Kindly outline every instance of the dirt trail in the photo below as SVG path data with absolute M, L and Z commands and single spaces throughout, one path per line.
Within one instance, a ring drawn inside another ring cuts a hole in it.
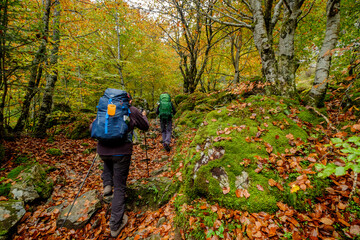
M 50 177 L 54 180 L 54 190 L 51 197 L 45 202 L 40 202 L 33 205 L 26 205 L 27 212 L 16 229 L 13 238 L 18 240 L 23 239 L 111 239 L 109 227 L 110 210 L 110 204 L 103 203 L 101 209 L 96 213 L 85 227 L 77 230 L 64 228 L 56 229 L 56 221 L 59 211 L 47 212 L 49 208 L 63 204 L 66 206 L 72 203 L 87 173 L 96 154 L 86 154 L 86 149 L 90 149 L 96 147 L 96 141 L 92 139 L 76 140 L 72 140 L 66 139 L 62 136 L 56 136 L 54 142 L 50 143 L 45 139 L 38 139 L 27 137 L 22 138 L 15 141 L 6 143 L 10 160 L 1 167 L 5 168 L 4 175 L 17 165 L 14 160 L 20 155 L 31 155 L 33 159 L 43 164 L 48 164 L 57 168 L 49 173 Z M 174 239 L 174 229 L 172 229 L 174 216 L 173 207 L 171 202 L 156 211 L 138 212 L 126 212 L 129 216 L 129 222 L 119 235 L 117 239 L 145 239 L 152 235 L 156 235 L 162 239 Z M 156 134 L 156 138 L 151 138 L 149 132 L 147 137 L 149 165 L 149 172 L 159 169 L 171 161 L 175 146 L 173 142 L 171 146 L 172 148 L 170 154 L 163 150 L 161 142 L 161 135 L 159 131 L 153 130 L 152 135 Z M 133 153 L 128 182 L 141 179 L 145 180 L 148 174 L 147 167 L 147 163 L 142 160 L 146 158 L 143 142 L 134 145 Z M 102 192 L 101 169 L 101 160 L 96 160 L 90 174 L 81 190 L 81 194 L 93 189 Z M 58 148 L 64 153 L 60 156 L 52 156 L 46 152 L 51 148 Z M 170 157 L 165 161 L 155 161 L 165 155 Z M 164 176 L 171 177 L 173 173 L 169 171 L 158 176 Z

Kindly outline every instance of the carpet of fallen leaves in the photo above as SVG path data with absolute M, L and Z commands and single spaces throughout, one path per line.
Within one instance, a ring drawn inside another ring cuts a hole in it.
M 92 139 L 74 140 L 67 139 L 63 136 L 55 136 L 55 140 L 52 144 L 45 139 L 38 139 L 30 137 L 23 137 L 14 141 L 7 141 L 6 144 L 8 161 L 1 167 L 6 169 L 0 174 L 3 176 L 17 165 L 14 160 L 16 156 L 23 155 L 30 155 L 36 159 L 40 163 L 55 166 L 55 169 L 49 173 L 54 182 L 54 190 L 50 199 L 46 202 L 40 202 L 30 205 L 26 205 L 26 213 L 13 236 L 13 239 L 109 239 L 110 237 L 109 221 L 110 217 L 109 204 L 103 203 L 102 207 L 84 228 L 78 230 L 63 228 L 57 228 L 56 221 L 60 211 L 54 211 L 48 212 L 47 209 L 65 203 L 66 206 L 72 203 L 90 167 L 93 160 L 96 155 L 94 151 L 88 155 L 86 149 L 96 148 L 96 141 Z M 124 239 L 132 236 L 136 239 L 143 239 L 147 237 L 151 234 L 160 234 L 168 238 L 172 238 L 174 232 L 172 228 L 174 215 L 173 207 L 170 200 L 170 202 L 157 211 L 139 212 L 127 212 L 129 218 L 129 222 L 119 236 L 118 239 Z M 128 182 L 139 179 L 148 178 L 148 173 L 146 158 L 143 142 L 138 144 L 134 145 L 133 153 Z M 157 138 L 147 138 L 149 165 L 149 172 L 160 168 L 167 164 L 171 160 L 170 158 L 166 161 L 153 161 L 165 155 L 170 156 L 174 150 L 169 153 L 164 151 L 161 142 L 161 135 L 157 129 Z M 80 195 L 90 190 L 95 189 L 102 193 L 101 166 L 101 160 L 96 160 L 84 185 L 81 190 Z M 56 148 L 61 150 L 63 154 L 60 156 L 52 156 L 45 151 L 51 148 Z M 165 217 L 166 221 L 161 227 L 156 227 L 158 221 L 161 217 Z M 173 173 L 169 171 L 158 176 L 164 176 L 171 177 Z
M 26 205 L 27 212 L 13 235 L 13 239 L 110 239 L 109 220 L 109 205 L 104 203 L 101 208 L 84 228 L 78 230 L 62 228 L 56 228 L 56 219 L 59 213 L 55 211 L 47 213 L 48 208 L 65 203 L 70 204 L 76 195 L 83 180 L 86 175 L 96 153 L 86 154 L 85 149 L 96 147 L 96 143 L 93 139 L 71 140 L 56 135 L 55 141 L 51 144 L 45 139 L 36 139 L 28 137 L 23 137 L 15 141 L 7 141 L 5 146 L 9 149 L 10 159 L 2 167 L 6 169 L 4 174 L 16 166 L 13 160 L 15 155 L 21 153 L 26 154 L 31 153 L 38 162 L 55 166 L 55 170 L 49 173 L 55 184 L 54 192 L 49 200 L 35 205 Z M 223 222 L 239 221 L 242 227 L 230 232 L 227 228 L 223 232 L 224 239 L 328 239 L 352 239 L 360 235 L 360 220 L 355 213 L 346 210 L 349 206 L 348 199 L 353 183 L 353 174 L 349 171 L 346 176 L 338 177 L 331 176 L 332 184 L 327 190 L 327 194 L 317 199 L 312 210 L 307 212 L 300 212 L 281 202 L 277 204 L 279 209 L 275 214 L 242 212 L 207 203 L 203 198 L 195 203 L 202 209 L 209 209 L 218 216 L 214 226 L 199 225 L 206 234 L 210 230 L 217 230 Z M 327 104 L 328 118 L 324 117 L 324 124 L 315 126 L 309 124 L 305 126 L 326 135 L 321 139 L 310 138 L 308 143 L 311 148 L 315 149 L 315 153 L 308 156 L 306 160 L 311 163 L 308 169 L 303 169 L 301 174 L 293 184 L 304 190 L 312 186 L 307 177 L 308 174 L 315 174 L 311 167 L 316 163 L 334 162 L 341 165 L 339 158 L 341 153 L 337 151 L 329 152 L 324 145 L 329 143 L 330 138 L 349 136 L 349 134 L 359 135 L 360 131 L 360 119 L 354 114 L 355 108 L 351 108 L 344 112 L 339 111 L 340 101 L 334 100 Z M 160 235 L 162 239 L 186 239 L 186 229 L 174 230 L 174 211 L 173 198 L 169 203 L 156 211 L 138 212 L 128 212 L 129 222 L 117 239 L 125 239 L 132 236 L 134 240 L 146 238 L 154 234 Z M 273 155 L 271 144 L 265 145 L 270 157 L 265 161 L 270 161 L 279 171 L 282 176 L 286 177 L 288 172 L 297 167 L 300 160 L 295 153 L 302 150 L 295 146 L 303 144 L 288 134 L 289 141 L 296 147 L 281 155 Z M 164 155 L 171 156 L 167 161 L 171 162 L 174 149 L 169 154 L 162 150 L 160 133 L 154 128 L 157 138 L 148 138 L 149 149 L 148 154 L 150 172 L 163 167 L 166 162 L 153 161 Z M 139 144 L 134 146 L 133 159 L 128 180 L 147 178 L 147 164 L 141 160 L 146 158 L 144 151 Z M 81 192 L 82 193 L 92 189 L 102 190 L 100 161 L 96 161 L 94 166 Z M 63 151 L 63 156 L 51 156 L 45 151 L 50 148 L 59 148 Z M 162 176 L 176 177 L 181 181 L 181 173 L 168 171 Z M 201 221 L 201 216 L 188 218 L 190 227 L 196 222 Z M 281 191 L 282 186 L 278 183 L 270 180 L 269 185 L 278 187 Z M 353 122 L 337 130 L 339 122 Z M 262 170 L 261 163 L 266 159 L 259 159 L 258 173 Z M 157 226 L 159 218 L 166 219 L 164 224 Z M 360 204 L 359 196 L 352 198 L 356 204 Z M 183 210 L 191 210 L 194 206 L 186 205 Z M 238 197 L 246 197 L 245 193 L 238 192 Z M 297 110 L 293 109 L 291 114 L 295 116 Z M 193 136 L 191 132 L 188 137 L 190 142 Z M 217 235 L 208 239 L 220 239 Z M 185 152 L 187 143 L 182 143 Z M 257 186 L 260 191 L 262 186 Z

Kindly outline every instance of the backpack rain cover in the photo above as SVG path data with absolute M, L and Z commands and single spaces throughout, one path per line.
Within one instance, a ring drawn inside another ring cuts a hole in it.
M 159 107 L 159 115 L 160 119 L 165 120 L 169 120 L 172 116 L 172 108 L 171 99 L 170 95 L 165 93 L 166 94 L 161 94 L 159 100 L 160 104 Z

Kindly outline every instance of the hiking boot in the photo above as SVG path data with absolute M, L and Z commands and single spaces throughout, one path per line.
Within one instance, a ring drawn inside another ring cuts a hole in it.
M 112 194 L 112 186 L 110 185 L 106 185 L 103 190 L 103 196 L 108 196 Z
M 170 146 L 167 144 L 165 144 L 164 147 L 167 152 L 170 152 Z
M 120 233 L 123 228 L 124 228 L 128 221 L 128 217 L 125 213 L 123 216 L 122 222 L 119 228 L 117 228 L 119 229 L 115 231 L 111 231 L 111 236 L 114 238 L 116 238 Z

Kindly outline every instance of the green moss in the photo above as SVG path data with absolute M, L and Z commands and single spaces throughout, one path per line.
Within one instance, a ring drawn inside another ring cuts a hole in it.
M 164 178 L 148 178 L 146 184 L 143 184 L 142 180 L 138 182 L 132 183 L 134 184 L 129 184 L 127 192 L 127 207 L 133 210 L 138 209 L 140 210 L 144 208 L 151 209 L 157 209 L 169 201 L 172 196 L 177 192 L 179 184 L 173 183 L 170 179 Z
M 269 156 L 264 143 L 272 145 L 272 153 L 280 154 L 293 147 L 289 143 L 288 135 L 306 142 L 308 135 L 306 131 L 298 126 L 298 121 L 289 117 L 293 108 L 299 107 L 297 100 L 289 100 L 276 97 L 251 96 L 243 102 L 237 103 L 232 102 L 232 107 L 218 109 L 211 111 L 204 116 L 185 156 L 177 156 L 176 159 L 182 159 L 185 166 L 184 173 L 184 191 L 191 200 L 199 197 L 203 197 L 212 202 L 231 208 L 257 212 L 261 211 L 274 212 L 277 208 L 276 204 L 280 199 L 296 207 L 296 202 L 291 200 L 291 194 L 279 192 L 278 188 L 269 186 L 267 181 L 271 178 L 280 182 L 280 178 L 272 168 L 266 168 L 259 174 L 255 172 L 258 163 L 257 156 L 267 160 Z M 249 199 L 237 198 L 235 193 L 236 189 L 235 183 L 236 177 L 240 175 L 243 170 L 249 174 L 250 184 L 249 190 L 250 195 Z M 212 160 L 200 167 L 194 178 L 195 164 L 201 160 L 203 155 L 208 153 L 208 149 L 220 148 L 225 150 L 225 155 L 219 159 Z M 230 186 L 230 192 L 224 195 L 219 183 L 212 175 L 211 170 L 220 167 L 225 168 Z M 315 187 L 313 192 L 310 188 L 302 197 L 299 191 L 297 199 L 315 198 L 317 193 L 321 193 L 325 185 L 319 184 L 319 188 Z M 190 120 L 195 111 L 187 111 L 179 119 L 179 124 L 186 124 L 186 128 L 192 125 Z M 263 187 L 265 191 L 260 191 L 257 187 L 259 185 Z M 205 144 L 210 144 L 210 148 L 204 149 Z M 312 114 L 305 108 L 306 114 Z M 245 162 L 251 163 L 246 168 Z M 203 99 L 202 104 L 209 100 Z
M 9 183 L 3 184 L 5 183 L 1 183 L 0 186 L 0 196 L 8 196 L 9 192 L 10 192 L 11 184 Z
M 89 126 L 91 122 L 91 115 L 81 114 L 77 117 L 77 118 L 76 122 L 72 123 L 68 128 L 66 135 L 67 138 L 72 139 L 81 139 L 90 137 L 90 135 Z
M 46 152 L 49 153 L 49 154 L 54 156 L 58 156 L 62 155 L 62 151 L 60 149 L 54 148 L 50 148 L 49 150 L 48 148 Z
M 181 94 L 174 97 L 174 104 L 178 105 L 185 100 L 189 98 L 187 97 L 190 95 L 185 94 Z
M 7 174 L 7 178 L 14 180 L 15 180 L 16 177 L 23 171 L 30 168 L 30 165 L 19 165 L 19 166 L 13 169 Z

